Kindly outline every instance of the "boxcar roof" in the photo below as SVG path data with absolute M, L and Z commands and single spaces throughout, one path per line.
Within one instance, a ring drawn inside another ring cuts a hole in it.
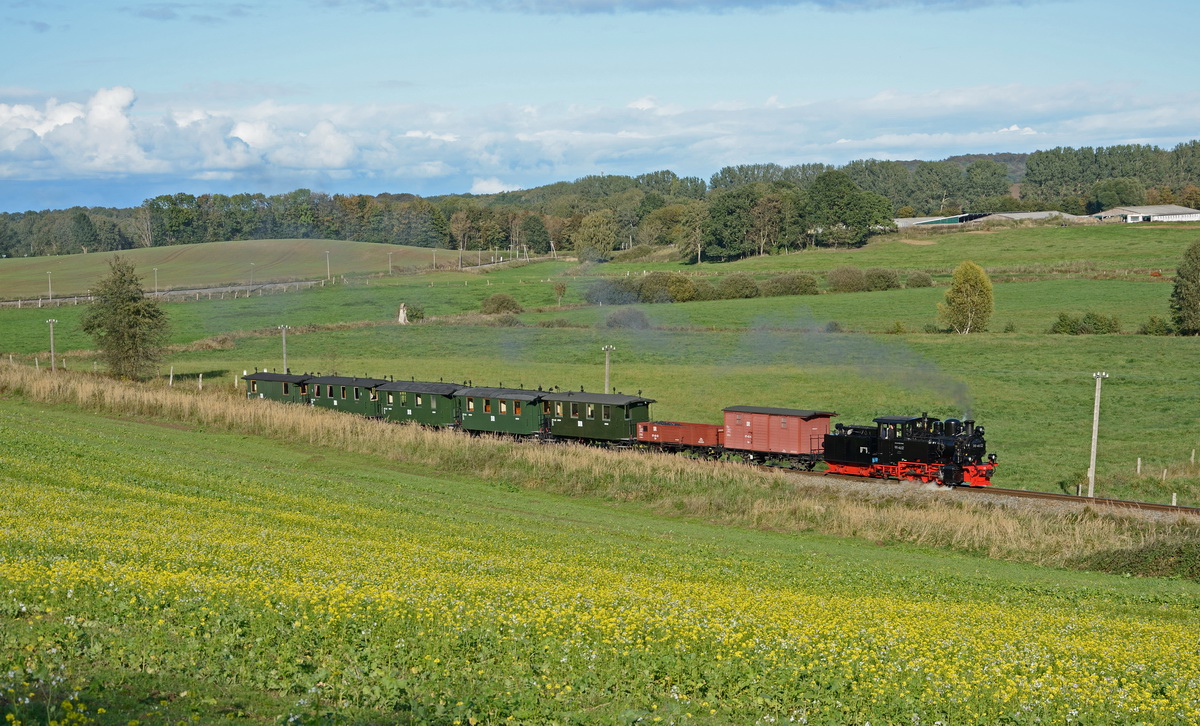
M 460 388 L 454 395 L 458 397 L 474 397 L 499 398 L 528 401 L 540 400 L 545 394 L 544 392 L 521 389 L 482 387 L 473 387 L 469 388 Z
M 407 381 L 402 380 L 389 382 L 379 386 L 377 390 L 386 391 L 394 391 L 424 393 L 451 396 L 465 387 L 461 384 L 447 383 L 443 382 Z
M 311 377 L 307 375 L 287 374 L 262 371 L 249 374 L 243 376 L 243 380 L 253 380 L 298 383 L 308 380 Z
M 625 406 L 643 403 L 648 404 L 656 401 L 639 396 L 620 394 L 608 394 L 580 391 L 559 391 L 557 392 L 548 392 L 543 396 L 543 400 L 554 401 L 577 401 L 612 405 Z
M 798 417 L 804 419 L 809 419 L 821 417 L 831 417 L 839 415 L 835 412 L 810 410 L 766 407 L 754 406 L 732 406 L 722 409 L 726 412 L 745 413 L 756 413 L 773 415 L 790 416 Z
M 344 385 L 371 388 L 389 382 L 385 379 L 365 378 L 334 376 L 320 376 L 307 379 L 307 383 L 326 385 Z

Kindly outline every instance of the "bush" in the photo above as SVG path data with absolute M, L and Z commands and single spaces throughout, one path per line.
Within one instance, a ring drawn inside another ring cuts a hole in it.
M 1172 330 L 1169 323 L 1164 319 L 1158 316 L 1152 316 L 1138 328 L 1138 333 L 1144 335 L 1166 336 L 1172 334 Z
M 741 299 L 758 297 L 760 292 L 757 282 L 748 273 L 734 273 L 723 278 L 718 285 L 718 292 L 721 299 Z
M 524 312 L 524 308 L 510 295 L 502 293 L 496 293 L 483 300 L 481 304 L 481 312 L 488 315 L 506 313 L 519 313 Z
M 1057 319 L 1048 332 L 1052 334 L 1068 334 L 1073 335 L 1096 334 L 1111 334 L 1120 332 L 1120 325 L 1117 316 L 1105 316 L 1091 311 L 1081 316 L 1064 312 L 1060 312 Z
M 769 297 L 795 295 L 814 295 L 820 292 L 818 282 L 814 276 L 807 274 L 785 273 L 765 280 L 760 285 L 761 295 Z
M 708 301 L 720 299 L 719 290 L 710 281 L 702 279 L 694 281 L 695 295 L 693 299 L 697 301 Z
M 696 299 L 697 291 L 695 282 L 689 277 L 681 273 L 676 272 L 670 274 L 669 278 L 666 285 L 672 301 L 677 302 L 688 302 Z
M 932 287 L 933 283 L 932 276 L 923 271 L 914 271 L 907 276 L 906 287 L 911 288 L 925 288 Z
M 503 313 L 490 320 L 488 324 L 498 327 L 519 327 L 523 325 L 516 315 L 509 313 Z
M 865 271 L 864 276 L 865 287 L 869 291 L 879 291 L 895 289 L 899 289 L 901 285 L 899 275 L 895 270 L 883 268 L 871 268 Z
M 565 318 L 560 317 L 558 318 L 537 321 L 537 327 L 548 328 L 562 328 L 575 327 L 575 324 Z
M 1010 320 L 1005 325 L 1002 332 L 1009 333 L 1015 333 L 1017 330 L 1016 324 Z
M 844 330 L 838 321 L 829 321 L 825 327 L 825 332 L 830 333 L 839 333 L 844 332 Z
M 422 305 L 415 304 L 411 305 L 407 305 L 406 308 L 407 320 L 411 323 L 417 322 L 424 319 L 426 315 L 425 309 Z
M 638 301 L 644 303 L 669 303 L 673 300 L 668 288 L 668 283 L 671 275 L 667 272 L 657 271 L 636 279 Z
M 864 272 L 859 268 L 851 266 L 843 266 L 829 271 L 826 275 L 827 285 L 832 292 L 860 292 L 866 290 L 866 277 Z
M 908 332 L 905 326 L 902 321 L 894 321 L 892 325 L 886 332 L 890 334 L 904 334 Z
M 630 278 L 597 279 L 585 291 L 583 296 L 586 302 L 593 304 L 623 305 L 638 302 L 638 290 L 637 281 Z
M 630 308 L 622 308 L 610 314 L 605 321 L 605 327 L 612 328 L 645 329 L 650 327 L 648 319 L 644 312 L 637 308 L 628 307 Z

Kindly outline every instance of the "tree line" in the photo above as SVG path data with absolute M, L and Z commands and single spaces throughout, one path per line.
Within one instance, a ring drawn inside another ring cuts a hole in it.
M 451 195 L 423 198 L 410 194 L 334 195 L 303 189 L 277 195 L 251 194 L 159 195 L 134 208 L 83 208 L 0 214 L 0 254 L 11 256 L 64 254 L 243 239 L 326 238 L 466 250 L 526 250 L 535 255 L 570 250 L 587 259 L 607 259 L 624 248 L 673 246 L 682 259 L 719 261 L 801 248 L 854 246 L 893 228 L 891 218 L 979 212 L 1056 210 L 1079 215 L 1121 205 L 1174 203 L 1200 208 L 1200 140 L 1167 150 L 1145 145 L 1051 149 L 1032 153 L 965 156 L 934 162 L 861 160 L 838 167 L 822 164 L 749 164 L 724 167 L 706 180 L 663 170 L 635 176 L 595 175 L 530 189 L 490 195 Z

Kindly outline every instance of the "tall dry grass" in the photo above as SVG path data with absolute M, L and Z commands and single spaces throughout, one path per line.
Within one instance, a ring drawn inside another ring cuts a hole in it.
M 188 388 L 170 388 L 160 382 L 132 384 L 74 372 L 38 372 L 24 366 L 0 366 L 0 395 L 21 397 L 44 405 L 66 405 L 102 415 L 145 418 L 379 456 L 422 470 L 471 475 L 496 484 L 645 505 L 660 513 L 771 531 L 808 531 L 885 543 L 896 542 L 1050 566 L 1066 566 L 1096 554 L 1149 547 L 1159 543 L 1200 543 L 1200 522 L 1183 516 L 1166 521 L 1086 509 L 1067 514 L 983 504 L 953 496 L 863 499 L 857 491 L 837 490 L 838 485 L 800 476 L 647 452 L 602 449 L 572 444 L 545 445 L 388 424 L 328 410 L 244 398 L 244 393 L 227 386 L 211 386 L 203 392 Z

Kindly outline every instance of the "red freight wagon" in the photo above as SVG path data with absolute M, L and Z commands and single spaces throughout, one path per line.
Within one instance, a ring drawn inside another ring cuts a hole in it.
M 656 444 L 664 448 L 679 448 L 713 450 L 721 448 L 724 436 L 724 429 L 720 425 L 680 422 L 657 421 L 637 423 L 637 440 L 650 444 Z
M 838 414 L 834 412 L 749 406 L 733 406 L 724 409 L 725 422 L 724 431 L 725 448 L 731 452 L 741 452 L 746 459 L 757 462 L 781 461 L 811 469 L 822 456 L 824 436 L 830 431 L 830 419 Z

